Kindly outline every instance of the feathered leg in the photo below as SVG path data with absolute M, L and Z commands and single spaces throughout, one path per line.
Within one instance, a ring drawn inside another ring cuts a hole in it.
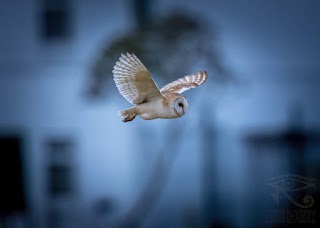
M 118 114 L 122 117 L 122 121 L 125 122 L 132 121 L 136 116 L 137 115 L 138 115 L 136 108 L 137 107 L 134 107 L 124 110 L 119 111 Z

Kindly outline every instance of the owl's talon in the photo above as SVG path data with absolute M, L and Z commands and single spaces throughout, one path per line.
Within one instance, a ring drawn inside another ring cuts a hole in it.
M 121 121 L 125 122 L 128 122 L 133 120 L 134 119 L 136 115 L 129 115 L 125 116 L 125 118 Z

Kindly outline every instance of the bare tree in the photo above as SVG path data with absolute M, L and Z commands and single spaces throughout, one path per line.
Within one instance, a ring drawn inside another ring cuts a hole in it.
M 104 97 L 108 95 L 106 88 L 113 84 L 112 75 L 112 70 L 113 66 L 118 59 L 121 53 L 132 52 L 136 54 L 145 64 L 152 73 L 156 80 L 163 83 L 172 81 L 178 77 L 190 73 L 192 66 L 197 66 L 202 65 L 209 73 L 216 76 L 216 80 L 222 80 L 229 79 L 229 74 L 223 63 L 218 46 L 218 33 L 216 28 L 211 25 L 210 27 L 203 22 L 195 20 L 192 13 L 187 13 L 176 12 L 152 22 L 139 29 L 136 29 L 121 37 L 118 37 L 110 43 L 108 41 L 106 46 L 102 51 L 93 66 L 91 71 L 87 93 L 91 97 Z
M 178 152 L 182 136 L 181 131 L 183 132 L 183 127 L 181 124 L 177 124 L 173 129 L 171 125 L 167 127 L 171 129 L 165 130 L 169 134 L 165 144 L 166 145 L 159 149 L 155 162 L 151 171 L 151 175 L 146 185 L 139 195 L 132 207 L 129 210 L 122 218 L 120 222 L 119 227 L 128 227 L 132 228 L 141 226 L 160 198 L 162 191 L 165 186 L 166 181 L 168 177 Z

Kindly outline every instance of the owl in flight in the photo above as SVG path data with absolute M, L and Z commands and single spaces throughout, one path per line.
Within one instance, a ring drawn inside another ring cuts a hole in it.
M 124 98 L 135 106 L 125 110 L 119 111 L 119 115 L 123 118 L 122 121 L 125 122 L 132 121 L 137 115 L 146 120 L 150 120 L 158 118 L 163 118 L 167 119 L 172 118 L 177 118 L 183 116 L 186 112 L 188 108 L 187 97 L 179 95 L 185 91 L 203 84 L 207 80 L 208 76 L 206 71 L 200 71 L 194 74 L 188 75 L 168 84 L 159 90 L 152 78 L 149 72 L 143 64 L 137 57 L 136 55 L 127 53 L 126 55 L 122 54 L 114 67 L 113 74 L 113 78 L 120 93 Z

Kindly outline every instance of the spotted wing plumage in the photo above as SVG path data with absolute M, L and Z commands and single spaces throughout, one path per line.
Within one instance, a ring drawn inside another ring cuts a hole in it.
M 188 75 L 184 77 L 170 83 L 160 89 L 160 91 L 163 95 L 169 93 L 177 93 L 181 94 L 183 92 L 192 88 L 194 88 L 206 82 L 208 75 L 206 71 L 201 71 L 194 74 Z
M 120 93 L 126 100 L 133 104 L 139 104 L 158 98 L 163 97 L 159 90 L 152 78 L 149 72 L 143 64 L 137 57 L 135 54 L 131 54 L 127 53 L 126 55 L 122 54 L 114 67 L 113 74 L 113 78 Z

